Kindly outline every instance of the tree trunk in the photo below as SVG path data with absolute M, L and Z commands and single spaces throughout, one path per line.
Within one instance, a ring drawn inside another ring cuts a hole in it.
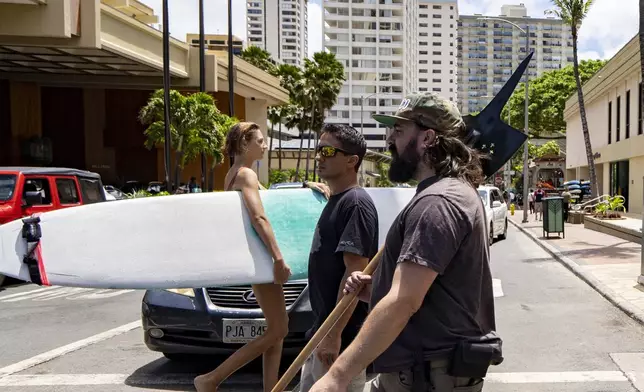
M 574 25 L 572 29 L 573 43 L 574 74 L 577 86 L 578 100 L 585 146 L 589 170 L 589 173 L 591 185 L 591 198 L 599 197 L 599 185 L 597 181 L 593 154 L 585 109 L 583 94 L 579 71 L 577 48 L 577 30 Z
M 299 173 L 301 163 L 303 144 L 303 132 L 304 131 L 300 130 L 300 144 L 298 153 L 298 157 L 297 161 L 296 166 L 295 180 L 296 182 L 300 180 L 300 171 Z
M 280 116 L 280 120 L 278 134 L 278 147 L 279 151 L 278 160 L 278 166 L 280 173 L 282 170 L 282 153 L 281 155 L 282 149 L 282 119 Z
M 639 26 L 639 43 L 640 49 L 641 71 L 642 81 L 640 84 L 640 94 L 644 97 L 644 0 L 639 0 L 639 19 L 640 17 Z M 643 99 L 638 103 L 643 106 L 640 110 L 644 113 L 644 99 Z M 638 119 L 638 135 L 640 131 L 640 119 Z
M 309 165 L 310 157 L 311 139 L 311 135 L 309 131 L 309 133 L 307 136 L 307 147 L 306 158 L 305 175 L 305 179 L 308 180 L 309 178 Z
M 317 181 L 316 170 L 317 172 L 317 162 L 316 158 L 315 158 L 317 154 L 314 154 L 313 161 L 313 173 L 312 180 L 313 182 Z M 319 140 L 319 134 L 317 131 L 314 136 L 315 137 L 315 141 L 314 145 L 317 147 Z
M 307 148 L 306 161 L 305 178 L 308 182 L 309 176 L 308 178 L 309 172 L 310 149 L 311 147 L 311 137 L 310 132 L 315 132 L 314 130 L 314 126 L 316 111 L 316 107 L 315 103 L 313 103 L 312 108 L 312 112 L 310 130 L 308 137 L 308 146 Z
M 272 157 L 273 146 L 274 132 L 274 124 L 275 123 L 271 122 L 271 127 L 270 138 L 269 147 L 268 164 L 268 168 L 269 178 L 270 176 L 271 165 Z
M 176 154 L 175 177 L 175 183 L 173 187 L 172 186 L 173 190 L 177 190 L 179 188 L 180 184 L 181 174 L 182 170 L 181 165 L 182 155 L 183 157 L 182 147 L 183 137 L 180 137 L 179 140 L 177 149 Z M 171 189 L 166 191 L 172 193 Z

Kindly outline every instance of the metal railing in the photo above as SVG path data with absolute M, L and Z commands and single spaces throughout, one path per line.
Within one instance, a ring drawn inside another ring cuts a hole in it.
M 624 213 L 626 213 L 626 209 L 624 206 L 625 199 L 622 195 L 612 196 L 605 194 L 604 195 L 591 199 L 583 203 L 577 204 L 573 204 L 571 209 L 574 211 L 581 211 L 591 213 L 595 210 L 597 206 L 604 204 L 605 205 L 609 205 L 612 200 L 616 199 L 620 200 L 620 206 Z

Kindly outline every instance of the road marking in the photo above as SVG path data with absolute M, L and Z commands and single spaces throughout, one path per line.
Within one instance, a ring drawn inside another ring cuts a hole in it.
M 0 301 L 25 295 L 27 295 L 39 292 L 45 291 L 51 289 L 51 287 L 46 287 L 42 288 L 25 292 L 21 292 L 8 295 L 4 296 L 0 296 Z
M 644 392 L 644 353 L 611 353 L 610 356 L 620 370 L 624 372 L 626 376 L 637 391 Z
M 192 385 L 195 375 L 189 374 L 167 374 L 163 375 L 127 374 L 54 374 L 42 375 L 13 375 L 0 378 L 0 387 L 19 386 L 72 386 L 95 385 L 135 385 L 139 386 L 152 385 Z M 576 372 L 531 372 L 509 373 L 488 373 L 484 382 L 491 384 L 517 384 L 582 383 L 613 382 L 629 382 L 626 377 L 621 371 L 596 371 Z M 261 380 L 257 377 L 249 377 L 245 376 L 229 380 L 226 384 L 261 384 Z M 364 389 L 366 390 L 370 387 L 368 382 Z
M 8 303 L 31 300 L 36 301 L 46 301 L 58 298 L 64 298 L 68 300 L 92 300 L 109 298 L 129 293 L 136 290 L 123 290 L 99 289 L 53 286 L 8 295 L 0 297 L 0 302 Z
M 122 385 L 126 384 L 130 386 L 176 385 L 193 385 L 196 374 L 175 374 L 153 375 L 139 374 L 135 375 L 127 374 L 50 374 L 48 375 L 13 375 L 4 377 L 0 377 L 0 387 L 17 386 L 75 386 L 98 385 Z M 262 381 L 260 377 L 245 374 L 228 380 L 223 385 L 260 385 Z
M 537 383 L 557 383 L 610 382 L 628 382 L 626 376 L 620 371 L 572 371 L 570 372 L 528 372 L 506 373 L 488 373 L 485 380 L 490 383 L 514 384 Z
M 493 290 L 494 296 L 495 298 L 504 296 L 504 293 L 502 288 L 502 284 L 500 279 L 494 279 L 492 280 L 493 284 Z
M 132 322 L 92 336 L 46 352 L 8 366 L 0 368 L 0 378 L 23 371 L 30 368 L 52 360 L 67 354 L 97 343 L 117 336 L 135 329 L 141 327 L 141 321 L 136 321 Z

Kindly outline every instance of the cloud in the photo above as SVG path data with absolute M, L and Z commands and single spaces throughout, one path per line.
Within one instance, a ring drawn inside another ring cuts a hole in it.
M 579 48 L 580 58 L 596 58 L 607 59 L 611 57 L 637 34 L 639 26 L 639 9 L 637 0 L 619 0 L 619 7 L 614 0 L 595 0 L 579 34 Z M 186 33 L 198 33 L 198 0 L 169 0 L 170 32 L 173 37 L 185 41 Z M 205 24 L 206 33 L 214 33 L 227 34 L 228 25 L 227 18 L 227 0 L 209 0 L 204 2 Z M 308 0 L 308 53 L 310 57 L 314 52 L 322 50 L 322 0 Z M 481 14 L 489 16 L 498 16 L 501 12 L 501 5 L 513 3 L 506 0 L 458 0 L 459 14 Z M 233 34 L 246 41 L 246 0 L 232 0 L 233 12 Z M 534 17 L 544 17 L 544 11 L 553 7 L 551 0 L 522 0 L 528 11 L 528 15 Z M 140 0 L 144 3 L 152 7 L 161 21 L 162 15 L 161 0 Z
M 579 51 L 594 51 L 598 53 L 601 59 L 608 59 L 615 55 L 620 49 L 638 33 L 639 25 L 639 5 L 637 0 L 619 0 L 619 7 L 614 0 L 595 0 L 579 32 Z
M 314 53 L 322 50 L 322 10 L 319 2 L 309 1 L 308 6 L 308 56 L 312 57 Z
M 198 0 L 168 0 L 169 13 L 170 35 L 175 38 L 185 42 L 187 33 L 199 33 L 198 4 Z M 208 0 L 204 2 L 204 28 L 206 34 L 228 34 L 228 0 Z M 246 1 L 234 0 L 232 2 L 232 31 L 234 35 L 246 41 Z M 159 22 L 162 22 L 162 0 L 142 0 L 140 1 L 154 9 L 155 14 L 159 16 Z M 160 29 L 163 26 L 155 26 Z

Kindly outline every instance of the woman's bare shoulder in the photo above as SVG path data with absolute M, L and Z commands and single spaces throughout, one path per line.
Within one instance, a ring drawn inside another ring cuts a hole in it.
M 239 170 L 237 177 L 240 185 L 252 186 L 256 187 L 258 183 L 258 177 L 255 171 L 249 168 L 244 167 Z

